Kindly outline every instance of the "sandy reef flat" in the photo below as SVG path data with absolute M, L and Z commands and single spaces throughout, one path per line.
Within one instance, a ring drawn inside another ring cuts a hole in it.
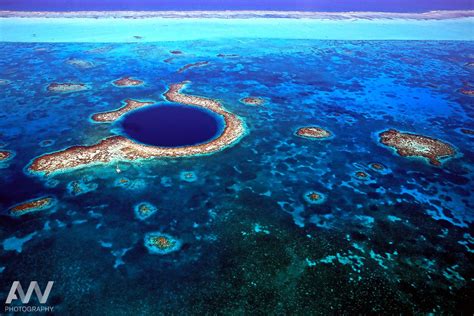
M 241 18 L 260 18 L 323 19 L 337 20 L 354 19 L 403 19 L 426 20 L 438 20 L 470 17 L 474 17 L 474 10 L 451 10 L 449 11 L 432 11 L 420 13 L 403 13 L 381 12 L 316 12 L 294 11 L 69 11 L 65 12 L 45 11 L 0 11 L 0 17 L 5 18 L 11 17 L 34 18 L 125 18 L 132 19 L 157 18 Z

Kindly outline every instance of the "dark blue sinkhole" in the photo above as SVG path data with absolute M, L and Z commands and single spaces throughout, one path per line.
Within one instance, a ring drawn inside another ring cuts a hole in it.
M 216 138 L 221 134 L 225 123 L 223 117 L 208 110 L 192 106 L 185 106 L 177 104 L 167 104 L 150 106 L 130 112 L 121 120 L 121 127 L 126 136 L 134 140 L 144 144 L 163 147 L 178 147 L 201 144 Z

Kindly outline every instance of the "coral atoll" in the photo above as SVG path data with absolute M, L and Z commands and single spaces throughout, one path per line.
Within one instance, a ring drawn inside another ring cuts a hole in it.
M 240 118 L 224 109 L 218 101 L 198 96 L 182 94 L 180 91 L 187 84 L 185 82 L 171 85 L 165 96 L 169 101 L 194 106 L 205 108 L 218 114 L 223 116 L 225 124 L 223 131 L 218 137 L 203 144 L 179 147 L 163 147 L 151 146 L 137 143 L 123 136 L 114 136 L 107 138 L 96 144 L 89 146 L 74 146 L 64 150 L 44 155 L 37 158 L 29 165 L 28 170 L 32 172 L 36 172 L 45 174 L 93 164 L 142 159 L 148 159 L 158 157 L 180 157 L 207 154 L 210 154 L 221 150 L 237 142 L 244 133 L 245 129 L 243 122 Z

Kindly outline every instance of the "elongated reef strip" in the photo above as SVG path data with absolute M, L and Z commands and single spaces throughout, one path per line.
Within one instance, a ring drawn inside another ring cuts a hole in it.
M 43 197 L 41 198 L 35 199 L 24 202 L 16 205 L 11 208 L 10 209 L 10 214 L 13 216 L 20 216 L 24 215 L 28 213 L 34 212 L 49 208 L 50 207 L 55 203 L 55 199 L 51 197 Z
M 105 112 L 97 113 L 92 116 L 92 120 L 99 122 L 112 122 L 116 120 L 125 114 L 135 109 L 149 105 L 153 104 L 156 102 L 148 101 L 139 101 L 130 99 L 124 100 L 125 105 L 120 108 L 116 110 Z
M 405 157 L 424 157 L 433 165 L 439 166 L 441 163 L 440 159 L 454 156 L 456 152 L 452 146 L 439 140 L 429 137 L 417 134 L 405 133 L 392 129 L 379 133 L 380 143 L 390 147 L 394 148 L 399 155 Z
M 123 136 L 114 136 L 107 138 L 96 144 L 89 146 L 74 146 L 64 150 L 44 155 L 37 158 L 28 166 L 28 171 L 47 174 L 99 163 L 109 163 L 115 161 L 127 161 L 139 159 L 146 159 L 164 157 L 181 157 L 214 153 L 236 143 L 245 132 L 245 128 L 243 122 L 239 117 L 223 108 L 223 107 L 218 101 L 198 96 L 184 94 L 180 92 L 186 84 L 186 82 L 171 85 L 165 95 L 166 99 L 170 101 L 187 105 L 205 108 L 218 114 L 224 117 L 225 126 L 220 136 L 206 143 L 191 146 L 175 147 L 159 147 L 146 145 L 135 142 Z
M 191 68 L 197 67 L 201 67 L 206 65 L 210 63 L 207 61 L 202 61 L 200 62 L 199 62 L 188 64 L 182 67 L 176 72 L 181 73 L 182 73 L 187 70 Z
M 86 85 L 82 83 L 58 83 L 54 82 L 50 84 L 49 84 L 47 88 L 48 91 L 53 92 L 59 92 L 63 93 L 76 92 L 86 90 L 88 89 L 87 85 Z

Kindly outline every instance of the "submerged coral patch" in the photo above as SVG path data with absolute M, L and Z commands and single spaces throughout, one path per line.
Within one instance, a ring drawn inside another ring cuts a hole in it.
M 369 176 L 366 172 L 362 171 L 359 171 L 355 172 L 356 179 L 357 178 L 363 180 L 365 180 L 369 178 Z
M 440 159 L 443 159 L 453 157 L 456 153 L 455 149 L 449 144 L 433 138 L 417 134 L 405 133 L 392 129 L 379 133 L 380 143 L 389 147 L 394 148 L 399 155 L 405 157 L 422 157 L 427 159 L 430 164 L 438 166 L 441 165 Z
M 463 128 L 459 130 L 464 134 L 469 135 L 471 136 L 474 135 L 474 130 L 465 128 Z
M 124 100 L 125 105 L 116 110 L 105 112 L 97 113 L 92 116 L 92 120 L 98 122 L 112 122 L 116 120 L 125 114 L 133 110 L 146 106 L 150 105 L 155 103 L 152 101 L 141 101 L 129 99 Z
M 84 180 L 76 180 L 68 183 L 67 188 L 68 191 L 70 195 L 76 196 L 84 194 L 93 191 L 97 189 L 98 185 L 97 183 L 91 182 Z
M 53 140 L 47 139 L 49 140 L 44 140 L 39 143 L 39 146 L 42 147 L 47 147 L 51 146 L 56 142 Z
M 88 89 L 88 85 L 81 83 L 58 83 L 54 82 L 50 84 L 49 84 L 47 88 L 48 91 L 52 92 L 67 93 L 83 91 Z
M 176 239 L 170 235 L 159 232 L 152 232 L 145 235 L 144 242 L 145 246 L 151 254 L 167 254 L 179 250 L 181 247 L 181 241 Z
M 180 178 L 182 181 L 191 182 L 195 182 L 197 180 L 197 176 L 196 176 L 195 172 L 191 171 L 184 171 L 180 173 Z
M 117 86 L 118 87 L 131 87 L 140 86 L 144 84 L 145 83 L 141 80 L 132 78 L 133 77 L 126 76 L 128 77 L 123 77 L 114 81 L 113 80 L 113 85 Z
M 134 212 L 136 216 L 139 220 L 144 220 L 148 218 L 157 212 L 157 207 L 152 204 L 148 202 L 142 202 L 134 206 Z
M 312 139 L 326 139 L 331 137 L 332 133 L 329 131 L 323 128 L 315 126 L 310 126 L 308 127 L 304 127 L 300 128 L 296 131 L 296 135 L 302 137 Z
M 66 60 L 66 63 L 77 68 L 82 69 L 86 69 L 94 67 L 94 65 L 92 62 L 85 60 L 73 58 Z
M 119 187 L 126 187 L 130 186 L 131 182 L 128 178 L 124 177 L 122 177 L 115 180 L 114 185 L 114 186 Z
M 81 167 L 93 164 L 142 159 L 148 159 L 158 157 L 181 157 L 214 153 L 234 144 L 245 134 L 245 128 L 243 122 L 238 116 L 225 110 L 219 102 L 211 99 L 197 96 L 183 94 L 179 91 L 187 84 L 185 82 L 178 84 L 172 84 L 164 96 L 170 101 L 182 104 L 204 108 L 222 116 L 224 121 L 224 127 L 221 134 L 217 137 L 209 141 L 202 144 L 178 147 L 162 147 L 146 145 L 135 142 L 123 136 L 113 136 L 105 139 L 95 145 L 87 146 L 74 146 L 64 150 L 44 155 L 34 159 L 28 167 L 28 171 L 46 174 Z
M 304 200 L 309 203 L 312 204 L 320 204 L 324 202 L 325 202 L 326 198 L 324 194 L 316 191 L 307 191 L 303 196 Z
M 240 99 L 240 102 L 247 105 L 257 106 L 262 105 L 265 103 L 265 99 L 259 97 L 255 97 L 249 96 L 251 97 L 247 97 Z
M 372 169 L 377 171 L 381 171 L 387 168 L 383 165 L 383 164 L 375 162 L 374 163 L 370 163 L 369 166 Z
M 49 209 L 55 205 L 57 201 L 54 197 L 46 196 L 48 197 L 43 197 L 26 201 L 16 205 L 10 208 L 9 211 L 10 215 L 17 217 L 30 213 Z

